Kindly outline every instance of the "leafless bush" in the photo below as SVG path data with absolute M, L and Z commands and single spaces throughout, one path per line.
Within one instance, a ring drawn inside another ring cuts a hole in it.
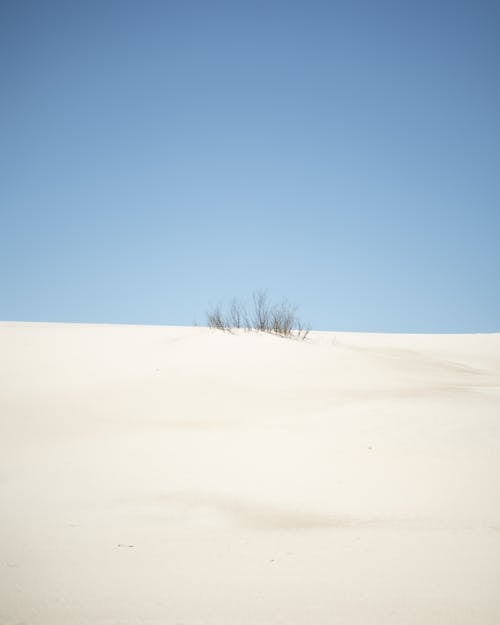
M 212 310 L 207 313 L 207 320 L 209 327 L 210 327 L 222 330 L 228 329 L 226 326 L 226 322 L 220 307 L 219 305 Z
M 292 307 L 285 299 L 280 304 L 280 305 L 272 307 L 270 313 L 272 331 L 283 336 L 291 336 L 298 324 L 298 321 L 296 315 L 296 307 Z
M 278 304 L 274 304 L 268 297 L 267 292 L 261 290 L 253 293 L 251 310 L 248 310 L 246 304 L 233 299 L 226 314 L 219 305 L 207 313 L 208 327 L 229 331 L 241 328 L 271 333 L 284 337 L 305 340 L 310 330 L 305 327 L 297 315 L 297 307 L 292 305 L 285 299 Z
M 267 332 L 271 331 L 272 323 L 271 319 L 273 311 L 267 297 L 267 293 L 264 291 L 258 291 L 253 293 L 253 309 L 251 315 L 252 327 L 257 330 Z
M 229 314 L 229 318 L 230 326 L 238 329 L 242 327 L 244 312 L 238 302 L 234 297 L 233 299 L 230 308 Z

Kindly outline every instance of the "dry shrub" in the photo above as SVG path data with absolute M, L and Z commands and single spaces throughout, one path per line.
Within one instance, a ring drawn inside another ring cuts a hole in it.
M 269 300 L 266 290 L 255 291 L 252 297 L 252 304 L 249 310 L 246 304 L 233 298 L 227 313 L 218 305 L 207 313 L 207 322 L 209 327 L 227 331 L 242 328 L 275 334 L 284 337 L 305 340 L 309 332 L 309 328 L 305 327 L 297 315 L 297 307 L 292 305 L 284 298 L 278 305 Z

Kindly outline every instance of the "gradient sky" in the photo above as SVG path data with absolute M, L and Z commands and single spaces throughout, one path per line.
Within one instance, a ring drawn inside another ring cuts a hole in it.
M 0 212 L 0 319 L 12 320 L 203 325 L 207 307 L 264 287 L 275 298 L 288 297 L 314 329 L 403 332 L 461 332 L 500 331 L 500 8 L 498 1 L 237 1 L 18 1 L 0 2 Z

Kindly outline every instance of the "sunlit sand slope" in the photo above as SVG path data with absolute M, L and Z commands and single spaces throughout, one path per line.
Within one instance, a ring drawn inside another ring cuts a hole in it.
M 227 334 L 200 328 L 5 323 L 0 324 L 0 625 L 498 625 L 500 621 L 500 335 L 389 335 L 313 333 L 304 343 L 256 333 Z

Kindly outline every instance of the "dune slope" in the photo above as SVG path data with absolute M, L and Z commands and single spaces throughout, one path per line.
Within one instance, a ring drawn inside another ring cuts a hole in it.
M 15 323 L 0 323 L 0 625 L 54 625 L 371 625 L 496 625 L 500 618 L 500 335 L 389 335 L 314 333 L 304 343 L 256 333 L 226 334 L 201 328 Z

